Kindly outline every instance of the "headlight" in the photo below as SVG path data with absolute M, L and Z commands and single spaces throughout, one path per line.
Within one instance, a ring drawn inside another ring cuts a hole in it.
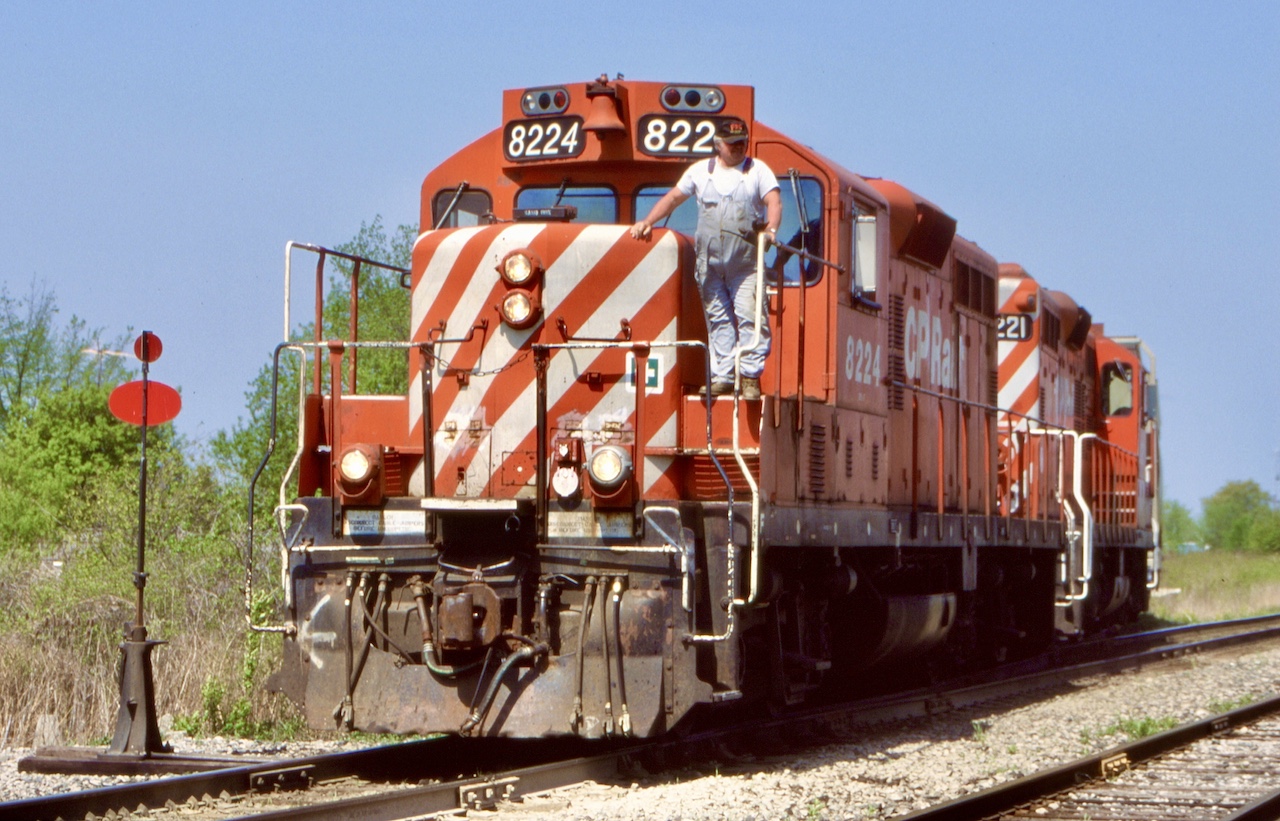
M 343 453 L 340 461 L 339 468 L 343 478 L 347 481 L 354 484 L 362 482 L 369 478 L 372 466 L 369 456 L 361 450 L 356 448 L 352 448 Z
M 529 292 L 522 290 L 513 290 L 504 297 L 501 304 L 501 313 L 505 322 L 515 328 L 523 328 L 532 323 L 536 318 L 536 311 L 533 297 Z
M 630 477 L 632 465 L 629 453 L 624 449 L 614 445 L 608 445 L 595 449 L 588 464 L 588 471 L 593 483 L 602 489 L 613 490 L 623 484 Z
M 525 250 L 510 252 L 503 260 L 498 270 L 501 276 L 510 284 L 518 286 L 523 285 L 531 281 L 538 272 L 540 265 L 536 258 Z

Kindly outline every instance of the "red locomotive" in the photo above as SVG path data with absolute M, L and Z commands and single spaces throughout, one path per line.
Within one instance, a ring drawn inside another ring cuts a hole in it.
M 1128 619 L 1145 608 L 1159 553 L 1155 372 L 1140 340 L 1107 338 L 1076 304 L 955 234 L 956 222 L 938 206 L 891 181 L 861 177 L 756 120 L 750 86 L 599 81 L 504 92 L 502 123 L 426 175 L 412 269 L 402 275 L 413 305 L 408 339 L 291 344 L 315 361 L 300 390 L 298 445 L 287 478 L 296 500 L 280 506 L 285 611 L 284 633 L 282 684 L 316 727 L 519 736 L 650 736 L 668 731 L 695 707 L 747 700 L 785 705 L 859 684 L 908 658 L 973 665 L 1029 654 L 1053 640 Z M 705 318 L 693 282 L 692 210 L 679 210 L 645 242 L 627 232 L 693 161 L 712 156 L 712 134 L 727 117 L 749 124 L 751 153 L 777 171 L 784 206 L 779 245 L 760 237 L 758 312 L 772 326 L 773 348 L 761 379 L 762 399 L 699 395 L 710 379 Z M 409 389 L 399 396 L 361 394 L 358 353 L 372 347 L 404 349 Z

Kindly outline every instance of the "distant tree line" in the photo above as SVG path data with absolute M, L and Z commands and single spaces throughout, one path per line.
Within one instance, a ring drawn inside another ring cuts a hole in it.
M 1212 495 L 1201 500 L 1201 514 L 1198 519 L 1180 502 L 1169 500 L 1164 501 L 1162 521 L 1164 547 L 1169 548 L 1193 544 L 1203 547 L 1236 551 L 1280 552 L 1280 503 L 1254 480 L 1229 482 Z

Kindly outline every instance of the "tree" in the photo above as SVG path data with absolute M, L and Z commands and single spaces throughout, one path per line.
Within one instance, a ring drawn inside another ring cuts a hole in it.
M 1202 500 L 1202 532 L 1206 543 L 1216 548 L 1231 550 L 1247 549 L 1252 546 L 1250 533 L 1256 521 L 1275 513 L 1276 500 L 1262 489 L 1255 480 L 1228 482 L 1213 495 Z
M 136 432 L 110 415 L 107 403 L 110 386 L 81 385 L 48 394 L 34 407 L 20 405 L 0 439 L 0 537 L 7 543 L 30 546 L 58 541 L 61 535 L 78 529 L 95 502 L 96 485 L 113 477 L 121 480 L 137 462 L 138 447 Z
M 73 316 L 64 328 L 58 328 L 56 322 L 58 310 L 54 293 L 43 283 L 32 281 L 28 295 L 21 298 L 13 298 L 5 287 L 0 287 L 0 430 L 6 429 L 11 417 L 36 406 L 43 397 L 68 387 L 88 384 L 113 385 L 123 380 L 126 370 L 121 360 L 108 356 L 85 356 L 85 349 L 102 350 L 101 329 L 89 330 L 81 319 Z M 105 348 L 121 348 L 128 337 L 105 342 Z
M 403 341 L 409 338 L 411 305 L 408 290 L 401 287 L 398 274 L 380 268 L 361 267 L 358 335 L 360 340 Z M 414 225 L 400 225 L 389 238 L 382 226 L 380 217 L 375 217 L 371 224 L 362 223 L 360 230 L 352 240 L 337 246 L 338 251 L 404 268 L 409 268 L 417 230 Z M 372 394 L 405 394 L 408 386 L 408 357 L 406 351 L 391 350 L 387 351 L 360 351 L 358 392 Z M 335 257 L 334 266 L 342 275 L 332 277 L 327 292 L 324 321 L 326 338 L 349 338 L 351 262 Z
M 85 356 L 85 349 L 101 350 L 101 330 L 89 330 L 83 321 L 73 316 L 65 327 L 58 327 L 56 296 L 42 283 L 33 282 L 28 295 L 16 299 L 0 288 L 0 543 L 14 547 L 64 541 L 69 533 L 82 525 L 99 486 L 130 465 L 137 465 L 137 435 L 109 414 L 107 399 L 112 388 L 127 377 L 124 362 L 115 356 Z M 122 347 L 124 338 L 107 342 L 108 349 Z
M 1251 550 L 1267 552 L 1280 552 L 1280 510 L 1272 509 L 1260 513 L 1253 519 L 1246 537 L 1246 547 Z
M 247 417 L 240 419 L 229 432 L 218 433 L 211 447 L 223 480 L 245 492 L 266 451 L 270 440 L 273 366 L 269 361 L 260 370 L 246 392 Z M 398 275 L 377 269 L 361 268 L 358 338 L 367 341 L 408 339 L 411 307 L 407 290 L 400 288 Z M 280 452 L 293 448 L 297 426 L 297 400 L 298 360 L 294 354 L 282 354 L 279 385 L 276 392 L 276 425 L 277 449 L 271 464 L 260 479 L 257 487 L 260 505 L 274 504 L 289 456 Z M 334 249 L 342 252 L 408 268 L 417 231 L 416 225 L 401 225 L 388 237 L 379 215 L 370 223 L 363 223 L 355 237 Z M 403 351 L 362 351 L 359 358 L 359 393 L 405 394 L 408 383 L 408 359 Z M 322 338 L 349 338 L 350 262 L 331 257 L 333 266 L 326 289 Z M 314 340 L 314 321 L 298 325 L 291 336 L 303 342 Z
M 1174 548 L 1181 544 L 1199 542 L 1201 538 L 1200 528 L 1187 507 L 1175 500 L 1164 500 L 1162 504 L 1162 540 L 1165 547 Z

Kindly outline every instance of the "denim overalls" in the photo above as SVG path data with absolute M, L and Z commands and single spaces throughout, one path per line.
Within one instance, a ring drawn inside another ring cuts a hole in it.
M 695 237 L 697 256 L 696 279 L 705 312 L 711 353 L 713 379 L 733 381 L 733 351 L 740 344 L 748 344 L 754 335 L 756 243 L 753 224 L 757 216 L 756 205 L 744 177 L 729 194 L 722 195 L 710 178 L 698 196 L 698 219 Z M 763 313 L 758 346 L 741 356 L 741 372 L 743 377 L 759 378 L 770 347 L 770 330 L 767 313 Z M 743 172 L 749 171 L 752 161 L 749 157 L 744 161 Z M 714 171 L 715 157 L 709 161 L 708 171 Z

